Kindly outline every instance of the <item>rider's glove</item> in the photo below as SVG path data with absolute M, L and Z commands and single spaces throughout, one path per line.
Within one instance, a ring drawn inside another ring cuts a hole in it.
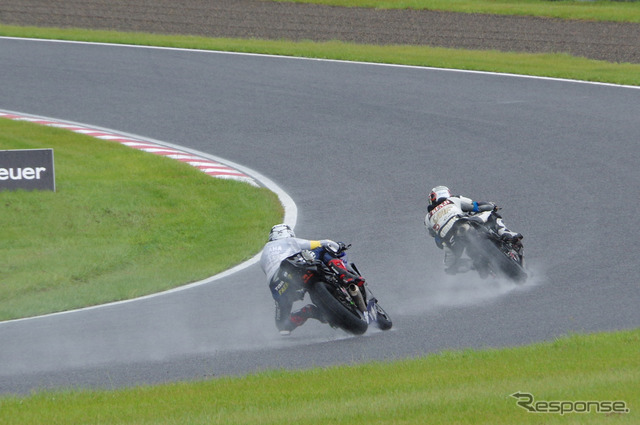
M 312 251 L 308 250 L 304 250 L 300 253 L 302 258 L 306 263 L 310 264 L 314 262 L 316 258 L 315 257 L 315 253 Z

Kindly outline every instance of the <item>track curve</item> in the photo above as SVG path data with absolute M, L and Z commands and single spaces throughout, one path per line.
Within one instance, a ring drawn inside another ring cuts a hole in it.
M 217 282 L 166 296 L 69 315 L 0 325 L 0 392 L 26 392 L 35 388 L 112 387 L 251 372 L 265 368 L 296 368 L 411 356 L 453 348 L 519 345 L 574 332 L 629 328 L 640 326 L 638 267 L 635 255 L 640 243 L 626 226 L 635 217 L 627 205 L 640 195 L 637 140 L 639 130 L 640 91 L 634 88 L 444 70 L 204 52 L 6 39 L 0 39 L 1 107 L 138 134 L 216 155 L 255 169 L 281 185 L 299 205 L 297 233 L 304 237 L 328 237 L 353 243 L 351 255 L 394 320 L 394 330 L 352 338 L 311 322 L 285 339 L 276 334 L 272 321 L 272 302 L 259 267 L 250 267 Z M 438 183 L 470 196 L 499 203 L 508 226 L 525 234 L 526 254 L 536 276 L 523 288 L 446 276 L 441 272 L 441 254 L 424 234 L 422 224 L 427 190 Z

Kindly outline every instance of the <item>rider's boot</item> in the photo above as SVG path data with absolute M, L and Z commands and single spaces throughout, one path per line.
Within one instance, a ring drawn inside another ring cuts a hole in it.
M 324 316 L 318 307 L 312 304 L 308 304 L 297 311 L 291 313 L 289 318 L 290 322 L 286 327 L 279 332 L 283 335 L 287 335 L 296 328 L 302 325 L 309 319 L 316 319 L 322 323 L 326 323 Z
M 496 220 L 496 231 L 499 236 L 505 241 L 509 241 L 515 244 L 520 242 L 523 238 L 522 234 L 518 233 L 508 230 L 501 217 L 497 217 Z

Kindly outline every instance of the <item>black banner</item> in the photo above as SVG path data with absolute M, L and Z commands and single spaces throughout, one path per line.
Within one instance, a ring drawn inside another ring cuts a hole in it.
M 31 150 L 0 150 L 0 191 L 21 189 L 28 190 L 46 190 L 55 191 L 55 179 L 53 155 L 53 149 L 35 149 Z

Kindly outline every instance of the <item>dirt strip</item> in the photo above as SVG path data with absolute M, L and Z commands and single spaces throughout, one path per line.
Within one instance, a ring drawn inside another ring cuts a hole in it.
M 0 23 L 15 25 L 104 29 L 171 34 L 185 34 L 215 37 L 229 37 L 323 41 L 334 40 L 384 45 L 389 44 L 409 44 L 471 49 L 490 49 L 520 52 L 563 52 L 578 56 L 614 62 L 640 63 L 640 24 L 578 21 L 540 18 L 408 10 L 386 10 L 334 7 L 309 4 L 281 3 L 257 0 L 69 0 L 60 1 L 43 0 L 1 0 L 0 5 Z

